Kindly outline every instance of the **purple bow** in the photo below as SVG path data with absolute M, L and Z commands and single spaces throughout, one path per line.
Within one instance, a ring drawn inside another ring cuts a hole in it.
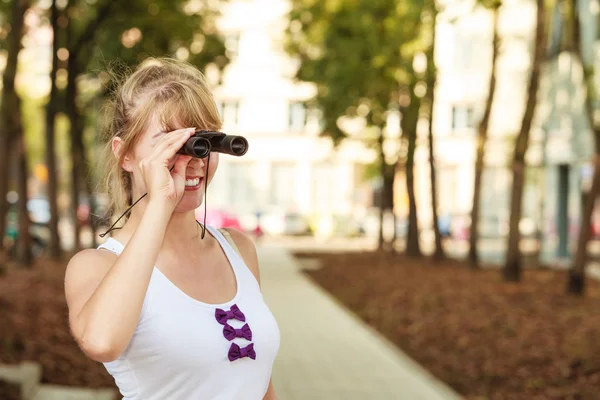
M 256 354 L 254 348 L 254 344 L 252 343 L 245 347 L 241 349 L 236 343 L 232 343 L 229 350 L 228 357 L 231 362 L 241 358 L 248 357 L 254 360 L 256 359 Z
M 226 339 L 230 341 L 236 338 L 244 338 L 251 342 L 252 339 L 252 332 L 248 324 L 246 324 L 240 329 L 236 329 L 230 325 L 226 323 L 223 329 L 223 334 Z
M 227 311 L 217 308 L 215 311 L 215 315 L 216 319 L 220 324 L 225 325 L 229 319 L 237 319 L 241 321 L 245 322 L 245 316 L 238 307 L 238 306 L 234 304 L 229 311 Z

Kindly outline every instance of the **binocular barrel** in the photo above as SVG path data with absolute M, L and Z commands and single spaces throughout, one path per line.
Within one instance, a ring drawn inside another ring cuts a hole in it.
M 178 153 L 192 156 L 198 158 L 206 158 L 211 150 L 211 144 L 208 139 L 194 136 L 188 139 L 184 145 L 179 151 Z
M 210 152 L 216 152 L 236 156 L 243 156 L 248 150 L 248 142 L 243 136 L 228 135 L 219 132 L 205 131 L 200 131 L 192 135 L 177 153 L 193 156 L 191 157 L 204 158 L 208 156 Z
M 248 148 L 248 142 L 244 137 L 240 136 L 226 135 L 220 141 L 217 146 L 211 143 L 213 146 L 213 151 L 215 151 L 235 156 L 242 156 L 247 152 Z

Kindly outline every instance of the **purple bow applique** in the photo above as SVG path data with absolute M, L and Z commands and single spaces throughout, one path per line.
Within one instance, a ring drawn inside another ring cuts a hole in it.
M 248 324 L 244 324 L 241 329 L 236 329 L 227 323 L 226 323 L 223 329 L 223 334 L 226 339 L 230 341 L 236 338 L 244 338 L 251 342 L 252 339 L 252 332 Z
M 220 324 L 225 325 L 229 319 L 236 319 L 245 322 L 245 316 L 238 307 L 238 306 L 234 304 L 229 311 L 227 311 L 217 308 L 215 311 L 215 315 L 216 319 Z
M 236 343 L 232 343 L 229 350 L 228 357 L 231 362 L 241 358 L 248 357 L 254 360 L 256 359 L 256 354 L 254 348 L 254 344 L 252 343 L 247 346 L 241 349 Z

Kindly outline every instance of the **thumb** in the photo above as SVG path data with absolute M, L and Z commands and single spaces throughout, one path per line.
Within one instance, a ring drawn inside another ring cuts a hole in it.
M 176 187 L 179 187 L 185 183 L 185 173 L 188 164 L 192 158 L 191 156 L 187 155 L 179 155 L 176 161 L 172 172 L 171 173 L 173 179 Z

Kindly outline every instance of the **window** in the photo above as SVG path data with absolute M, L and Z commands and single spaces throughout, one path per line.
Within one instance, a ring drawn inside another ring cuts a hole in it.
M 240 212 L 245 212 L 249 211 L 253 203 L 253 186 L 252 182 L 253 178 L 253 164 L 246 162 L 237 162 L 235 163 L 230 163 L 228 173 L 229 177 L 228 181 L 229 187 L 228 191 L 229 195 L 228 201 L 231 206 Z
M 473 107 L 469 106 L 453 106 L 452 113 L 452 127 L 453 131 L 469 130 L 475 127 Z
M 301 132 L 305 130 L 307 120 L 307 116 L 306 107 L 304 103 L 300 102 L 292 102 L 289 106 L 289 122 L 288 120 L 289 129 L 293 132 Z
M 491 37 L 483 34 L 477 34 L 469 30 L 465 30 L 461 27 L 456 27 L 454 31 L 454 46 L 453 65 L 455 72 L 462 73 L 468 73 L 476 71 L 482 66 L 481 58 L 481 54 L 486 52 L 486 49 L 491 48 L 490 46 L 492 39 Z
M 219 113 L 221 117 L 222 121 L 224 125 L 237 125 L 238 121 L 239 101 L 233 100 L 229 100 L 227 101 L 222 101 L 218 103 Z

